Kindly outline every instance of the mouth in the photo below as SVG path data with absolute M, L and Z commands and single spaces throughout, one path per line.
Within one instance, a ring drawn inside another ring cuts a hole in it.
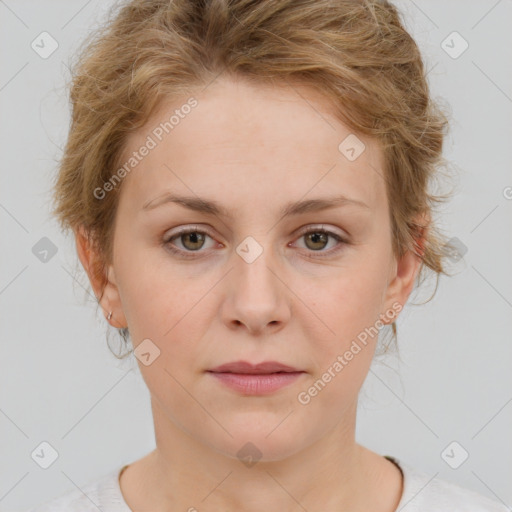
M 257 364 L 253 364 L 243 361 L 234 362 L 225 364 L 206 371 L 224 385 L 244 395 L 256 395 L 269 394 L 289 385 L 306 372 L 284 364 L 273 361 L 269 361 Z
M 286 373 L 298 372 L 301 370 L 275 361 L 266 361 L 258 364 L 254 364 L 244 361 L 236 361 L 221 365 L 207 371 L 218 373 L 255 374 L 261 374 Z

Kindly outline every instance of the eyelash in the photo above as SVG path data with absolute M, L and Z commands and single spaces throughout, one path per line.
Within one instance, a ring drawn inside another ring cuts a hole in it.
M 172 241 L 179 238 L 184 235 L 194 233 L 198 233 L 207 235 L 211 238 L 213 238 L 211 234 L 207 231 L 191 227 L 186 227 L 179 230 L 170 237 L 163 240 L 163 245 L 171 253 L 184 258 L 198 258 L 192 254 L 204 252 L 200 250 L 194 251 L 189 250 L 185 251 L 177 248 L 171 244 Z M 343 247 L 343 245 L 349 245 L 349 242 L 338 234 L 321 227 L 319 228 L 311 228 L 300 233 L 298 237 L 299 239 L 311 233 L 323 233 L 333 238 L 339 243 L 337 247 L 327 251 L 317 251 L 309 250 L 313 253 L 326 253 L 307 257 L 318 258 L 328 257 L 338 253 Z

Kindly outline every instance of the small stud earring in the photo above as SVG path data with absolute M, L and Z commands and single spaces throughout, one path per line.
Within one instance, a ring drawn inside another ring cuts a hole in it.
M 110 311 L 107 317 L 107 319 L 109 322 L 112 316 L 112 311 Z

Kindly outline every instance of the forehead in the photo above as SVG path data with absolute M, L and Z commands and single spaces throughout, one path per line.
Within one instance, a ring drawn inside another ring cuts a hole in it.
M 145 126 L 129 136 L 122 161 L 126 161 L 151 139 L 154 146 L 122 181 L 122 197 L 136 208 L 167 191 L 178 191 L 191 195 L 214 198 L 221 204 L 232 205 L 234 211 L 244 208 L 250 203 L 276 210 L 288 200 L 340 194 L 365 202 L 374 210 L 386 209 L 383 156 L 376 141 L 355 134 L 333 115 L 333 105 L 318 92 L 303 85 L 287 84 L 280 86 L 258 85 L 241 80 L 219 78 L 203 90 L 194 90 L 189 97 L 162 103 Z

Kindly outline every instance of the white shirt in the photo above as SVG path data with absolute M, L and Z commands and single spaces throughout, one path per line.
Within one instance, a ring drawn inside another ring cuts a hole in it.
M 390 456 L 384 456 L 399 466 L 403 474 L 403 493 L 395 512 L 510 512 L 507 507 L 480 494 L 447 481 L 432 477 Z M 99 512 L 132 512 L 126 503 L 121 492 L 119 481 L 119 476 L 123 466 L 84 486 L 81 491 L 77 489 L 45 503 L 26 512 Z

